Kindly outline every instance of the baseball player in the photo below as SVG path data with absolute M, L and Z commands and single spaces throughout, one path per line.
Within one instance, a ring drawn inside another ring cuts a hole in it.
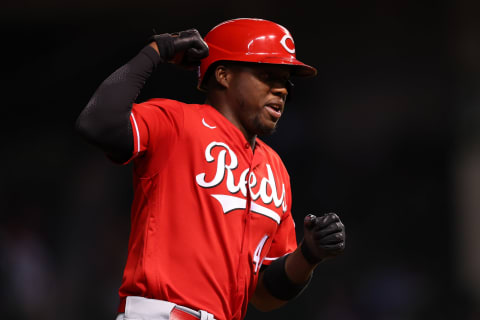
M 296 59 L 294 40 L 287 29 L 273 22 L 260 19 L 233 19 L 217 25 L 203 39 L 196 29 L 153 36 L 139 54 L 107 78 L 99 87 L 77 120 L 77 131 L 88 141 L 99 147 L 115 162 L 122 164 L 133 162 L 134 197 L 131 212 L 131 228 L 127 260 L 119 293 L 120 299 L 117 319 L 208 319 L 229 320 L 244 319 L 249 302 L 262 312 L 275 309 L 298 296 L 309 283 L 313 271 L 319 263 L 343 252 L 345 244 L 344 226 L 336 214 L 331 213 L 319 216 L 307 215 L 304 220 L 304 238 L 298 248 L 291 210 L 292 200 L 289 175 L 279 156 L 257 136 L 273 132 L 284 111 L 286 98 L 291 88 L 290 78 L 296 76 L 315 76 L 316 70 Z M 205 104 L 187 104 L 174 100 L 158 98 L 139 103 L 135 101 L 142 87 L 153 71 L 162 63 L 173 63 L 190 70 L 199 67 L 198 88 L 206 93 Z

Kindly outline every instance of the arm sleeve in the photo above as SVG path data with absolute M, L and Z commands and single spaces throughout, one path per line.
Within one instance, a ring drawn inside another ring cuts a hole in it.
M 88 141 L 102 149 L 112 160 L 122 163 L 131 157 L 134 147 L 134 135 L 131 117 L 131 112 L 134 102 L 148 78 L 156 67 L 160 60 L 158 53 L 149 46 L 145 46 L 140 53 L 123 66 L 118 69 L 103 81 L 77 119 L 76 128 L 80 135 Z

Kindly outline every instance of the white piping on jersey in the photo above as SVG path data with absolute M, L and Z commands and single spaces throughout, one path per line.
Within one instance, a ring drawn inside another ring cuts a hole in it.
M 275 260 L 276 260 L 280 257 L 265 257 L 264 260 L 272 261 Z
M 131 114 L 135 128 L 137 137 L 137 153 L 141 152 L 140 151 L 141 146 L 140 143 L 140 138 L 139 131 L 137 123 L 133 114 L 133 111 Z
M 215 126 L 211 126 L 206 123 L 204 118 L 202 118 L 202 124 L 206 127 L 210 129 L 214 129 L 217 127 Z
M 246 199 L 228 195 L 215 194 L 210 195 L 215 198 L 219 202 L 222 207 L 222 209 L 225 214 L 231 211 L 238 209 L 246 209 Z M 260 214 L 272 219 L 278 224 L 280 224 L 281 217 L 274 211 L 268 208 L 261 206 L 251 200 L 250 210 L 255 213 Z
M 265 257 L 264 260 L 273 261 L 271 260 L 276 260 L 291 253 L 292 252 L 288 252 L 286 253 L 280 257 Z

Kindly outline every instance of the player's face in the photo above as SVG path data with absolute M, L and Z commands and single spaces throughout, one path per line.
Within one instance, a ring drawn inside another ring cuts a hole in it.
M 287 88 L 287 84 L 290 74 L 288 68 L 276 65 L 260 64 L 256 65 L 243 65 L 234 67 L 234 76 L 230 84 L 230 88 L 234 99 L 234 112 L 240 128 L 247 137 L 251 137 L 255 135 L 264 135 L 273 133 L 284 110 L 286 98 L 288 93 Z

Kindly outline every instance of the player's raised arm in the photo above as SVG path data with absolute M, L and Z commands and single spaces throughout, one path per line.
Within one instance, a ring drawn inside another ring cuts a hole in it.
M 150 45 L 145 47 L 132 59 L 113 73 L 103 81 L 77 119 L 76 128 L 80 135 L 93 144 L 99 147 L 113 159 L 122 163 L 131 157 L 134 145 L 130 115 L 133 104 L 144 84 L 159 63 L 174 63 L 186 68 L 192 69 L 199 64 L 201 59 L 208 55 L 208 47 L 196 29 L 192 29 L 180 32 L 155 35 L 150 38 Z

